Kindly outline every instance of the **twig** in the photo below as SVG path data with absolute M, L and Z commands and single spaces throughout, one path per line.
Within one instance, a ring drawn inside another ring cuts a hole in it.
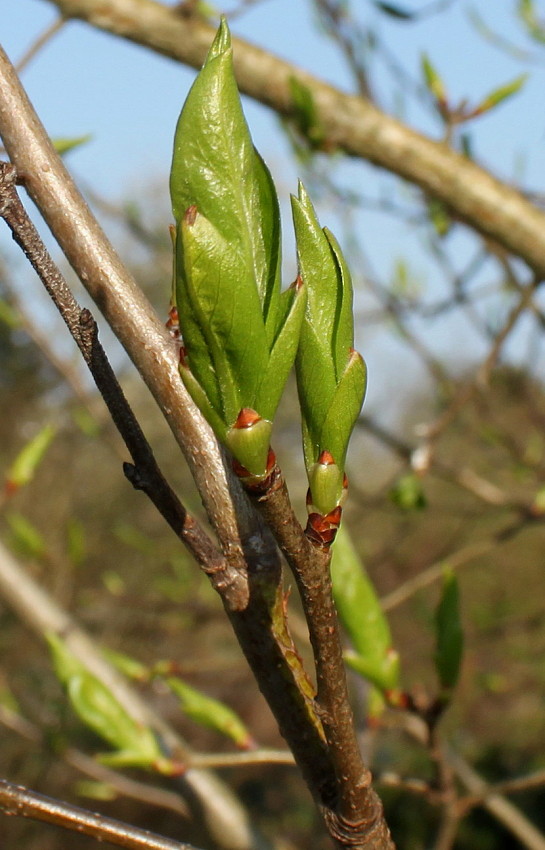
M 478 805 L 481 805 L 488 797 L 498 795 L 507 795 L 545 786 L 545 770 L 541 769 L 529 774 L 512 779 L 490 784 L 483 788 L 480 793 L 473 793 L 459 799 L 458 806 L 461 815 L 465 815 L 471 809 Z
M 24 787 L 0 779 L 0 808 L 6 815 L 15 815 L 53 824 L 78 833 L 88 835 L 102 841 L 131 850 L 198 850 L 192 845 L 165 838 L 150 832 L 60 801 L 39 794 Z
M 483 807 L 488 811 L 501 823 L 529 850 L 545 850 L 545 837 L 526 817 L 521 811 L 510 802 L 496 793 L 489 796 L 486 793 L 488 785 L 459 754 L 451 750 L 448 754 L 449 761 L 458 778 L 468 789 L 473 794 L 486 794 L 482 803 Z
M 59 17 L 40 34 L 21 57 L 16 66 L 17 73 L 20 73 L 30 62 L 45 45 L 49 41 L 62 29 L 66 22 L 63 17 Z
M 164 518 L 200 564 L 228 606 L 243 607 L 247 599 L 247 587 L 243 576 L 222 556 L 194 518 L 188 514 L 164 478 L 156 462 L 151 449 L 127 401 L 98 339 L 97 325 L 89 310 L 80 308 L 62 276 L 53 262 L 19 198 L 15 187 L 16 171 L 14 166 L 0 162 L 0 216 L 6 221 L 16 242 L 20 246 L 34 268 L 59 311 L 87 364 L 116 426 L 132 457 L 134 464 L 124 463 L 125 474 L 134 487 L 144 491 Z

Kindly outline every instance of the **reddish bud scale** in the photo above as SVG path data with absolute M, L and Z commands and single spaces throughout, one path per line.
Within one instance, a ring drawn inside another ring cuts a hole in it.
M 254 494 L 266 492 L 271 486 L 276 476 L 277 467 L 276 466 L 276 457 L 274 451 L 269 447 L 266 466 L 266 470 L 264 476 L 256 476 L 251 473 L 239 462 L 233 457 L 232 464 L 233 470 L 248 491 Z
M 186 211 L 184 215 L 184 221 L 187 225 L 192 226 L 194 225 L 198 213 L 198 209 L 196 205 L 191 205 Z
M 323 450 L 320 455 L 318 459 L 318 463 L 324 466 L 334 465 L 335 461 L 332 454 L 327 450 Z
M 305 533 L 308 538 L 313 544 L 322 549 L 328 549 L 334 541 L 341 521 L 342 513 L 342 508 L 339 506 L 325 516 L 317 513 L 311 513 L 308 518 Z
M 254 410 L 250 408 L 242 408 L 239 413 L 236 421 L 232 427 L 236 429 L 241 429 L 250 428 L 263 418 Z

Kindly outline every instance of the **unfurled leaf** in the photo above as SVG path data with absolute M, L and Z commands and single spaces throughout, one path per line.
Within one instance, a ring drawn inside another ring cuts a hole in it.
M 352 650 L 346 653 L 346 663 L 366 678 L 382 691 L 391 690 L 397 687 L 399 674 L 399 655 L 393 648 L 389 625 L 372 584 L 367 575 L 363 564 L 353 544 L 347 529 L 341 525 L 332 548 L 331 572 L 334 598 L 339 617 L 352 645 Z
M 180 702 L 180 706 L 185 715 L 198 724 L 214 730 L 234 741 L 236 745 L 242 749 L 248 749 L 254 746 L 252 737 L 244 724 L 236 713 L 223 703 L 206 695 L 200 691 L 190 686 L 177 677 L 169 677 L 165 680 Z
M 439 681 L 443 690 L 449 691 L 457 685 L 463 654 L 463 644 L 464 640 L 460 614 L 459 593 L 457 577 L 453 571 L 447 568 L 444 572 L 441 598 L 435 615 L 436 640 L 435 664 Z
M 77 137 L 63 138 L 58 138 L 52 139 L 52 143 L 57 153 L 61 156 L 76 148 L 89 142 L 92 138 L 92 133 Z
M 528 78 L 528 74 L 522 74 L 510 82 L 499 87 L 489 94 L 479 103 L 471 111 L 468 117 L 476 117 L 484 113 L 489 111 L 518 92 L 522 87 Z
M 26 485 L 32 481 L 37 468 L 44 456 L 56 433 L 56 428 L 50 424 L 42 428 L 23 448 L 19 453 L 6 474 L 6 487 L 9 492 L 13 492 Z
M 52 655 L 56 674 L 66 690 L 73 708 L 80 719 L 100 737 L 114 748 L 117 752 L 100 756 L 101 761 L 111 764 L 150 767 L 160 764 L 163 758 L 157 739 L 152 731 L 134 720 L 107 687 L 85 668 L 83 664 L 73 655 L 62 640 L 56 634 L 50 633 L 46 636 Z

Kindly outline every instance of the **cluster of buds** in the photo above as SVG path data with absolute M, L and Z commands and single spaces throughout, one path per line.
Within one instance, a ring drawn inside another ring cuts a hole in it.
M 312 205 L 302 185 L 292 203 L 300 274 L 292 286 L 281 292 L 280 273 L 280 219 L 278 202 L 270 174 L 251 141 L 234 76 L 229 30 L 223 19 L 204 65 L 188 96 L 177 125 L 170 182 L 172 205 L 176 226 L 173 230 L 174 262 L 173 305 L 169 321 L 171 332 L 184 336 L 179 368 L 187 389 L 221 441 L 232 451 L 236 471 L 247 487 L 261 489 L 270 484 L 275 466 L 270 440 L 273 419 L 289 373 L 295 360 L 302 416 L 304 453 L 310 489 L 308 534 L 318 546 L 330 546 L 340 522 L 342 498 L 347 486 L 344 468 L 348 441 L 363 401 L 366 379 L 365 364 L 353 347 L 352 286 L 349 272 L 339 247 L 331 233 L 319 225 Z

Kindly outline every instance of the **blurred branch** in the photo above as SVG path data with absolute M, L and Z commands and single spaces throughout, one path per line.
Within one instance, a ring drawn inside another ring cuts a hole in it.
M 511 187 L 492 176 L 469 159 L 454 152 L 445 145 L 424 137 L 377 109 L 366 99 L 345 94 L 287 62 L 240 39 L 233 39 L 235 68 L 240 91 L 269 106 L 280 115 L 289 117 L 295 114 L 291 81 L 293 77 L 312 92 L 318 120 L 329 145 L 352 156 L 363 158 L 420 186 L 425 193 L 442 201 L 455 216 L 477 231 L 497 241 L 509 251 L 525 260 L 540 276 L 545 274 L 545 215 Z M 201 66 L 214 35 L 212 26 L 194 17 L 186 19 L 173 8 L 151 0 L 105 0 L 98 5 L 94 0 L 47 0 L 54 3 L 64 17 L 83 19 L 94 26 L 148 47 L 196 68 Z
M 38 585 L 0 542 L 0 595 L 13 608 L 24 623 L 42 639 L 45 633 L 52 632 L 61 638 L 70 652 L 97 678 L 108 688 L 130 716 L 143 725 L 151 727 L 159 736 L 169 755 L 183 763 L 190 764 L 192 751 L 173 728 L 157 714 L 105 659 L 96 644 L 62 608 Z M 199 813 L 220 847 L 230 850 L 248 850 L 254 843 L 245 812 L 232 792 L 209 771 L 189 768 L 180 781 L 198 801 Z
M 460 755 L 451 750 L 448 754 L 449 761 L 458 778 L 472 794 L 485 795 L 482 803 L 483 807 L 501 823 L 529 850 L 545 850 L 545 837 L 526 817 L 518 808 L 497 793 L 488 796 L 487 792 L 489 787 L 486 783 Z
M 132 850 L 197 850 L 192 845 L 168 839 L 130 825 L 42 795 L 21 786 L 16 785 L 0 779 L 0 810 L 9 815 L 15 815 L 53 824 L 78 833 L 88 835 L 102 841 Z
M 73 747 L 68 747 L 55 754 L 66 764 L 96 781 L 105 784 L 117 794 L 152 806 L 156 806 L 173 812 L 187 819 L 190 815 L 190 810 L 181 795 L 153 785 L 131 779 L 101 764 Z M 39 728 L 24 718 L 0 704 L 0 723 L 13 731 L 26 740 L 36 745 L 46 746 L 46 737 Z
M 17 72 L 21 73 L 47 43 L 62 29 L 66 22 L 63 17 L 60 17 L 46 28 L 35 40 L 20 59 L 16 65 Z

